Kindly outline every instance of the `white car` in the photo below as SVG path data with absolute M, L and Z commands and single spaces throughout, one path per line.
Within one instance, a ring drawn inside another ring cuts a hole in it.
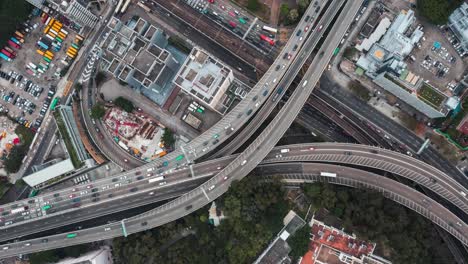
M 215 187 L 215 185 L 213 185 L 209 187 L 208 190 L 209 191 L 213 190 Z
M 112 228 L 108 227 L 103 230 L 105 231 L 110 231 L 111 229 Z
M 245 161 L 242 161 L 241 166 L 245 165 L 247 162 L 247 160 L 243 160 Z

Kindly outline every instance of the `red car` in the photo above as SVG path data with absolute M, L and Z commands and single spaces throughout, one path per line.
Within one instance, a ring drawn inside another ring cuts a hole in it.
M 85 188 L 89 189 L 93 187 L 92 185 L 89 185 Z
M 216 1 L 212 0 L 208 0 L 209 3 L 214 3 Z
M 225 6 L 224 5 L 220 5 L 220 8 L 224 10 L 225 10 Z
M 230 13 L 229 11 L 229 15 L 233 17 L 236 17 L 236 14 L 235 13 L 231 11 Z
M 74 198 L 75 196 L 75 194 L 71 194 L 70 193 L 69 198 Z

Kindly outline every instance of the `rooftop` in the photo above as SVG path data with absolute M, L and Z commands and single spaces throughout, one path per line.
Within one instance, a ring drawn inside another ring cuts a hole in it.
M 213 98 L 218 92 L 218 91 L 228 77 L 228 75 L 232 73 L 230 69 L 215 58 L 210 56 L 208 53 L 200 49 L 194 48 L 192 52 L 176 78 L 175 83 L 185 90 L 193 94 L 210 104 Z
M 66 159 L 66 160 L 56 163 L 46 168 L 31 174 L 27 176 L 22 178 L 29 186 L 33 187 L 46 182 L 57 177 L 72 171 L 74 170 L 74 167 L 70 159 Z

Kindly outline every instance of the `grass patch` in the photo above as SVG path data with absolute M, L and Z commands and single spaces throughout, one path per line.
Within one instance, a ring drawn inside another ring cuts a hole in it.
M 78 168 L 81 167 L 82 163 L 79 159 L 75 149 L 72 144 L 71 139 L 68 133 L 63 120 L 59 112 L 57 111 L 53 113 L 60 133 L 64 141 L 71 160 L 74 167 L 74 168 Z
M 444 101 L 446 97 L 444 95 L 437 91 L 432 87 L 424 83 L 423 83 L 422 87 L 419 89 L 418 93 L 418 97 L 436 109 L 439 109 L 441 105 Z

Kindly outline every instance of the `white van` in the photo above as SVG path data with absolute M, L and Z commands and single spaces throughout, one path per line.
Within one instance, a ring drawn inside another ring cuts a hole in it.
M 281 149 L 280 152 L 283 153 L 287 153 L 291 150 L 289 149 Z

